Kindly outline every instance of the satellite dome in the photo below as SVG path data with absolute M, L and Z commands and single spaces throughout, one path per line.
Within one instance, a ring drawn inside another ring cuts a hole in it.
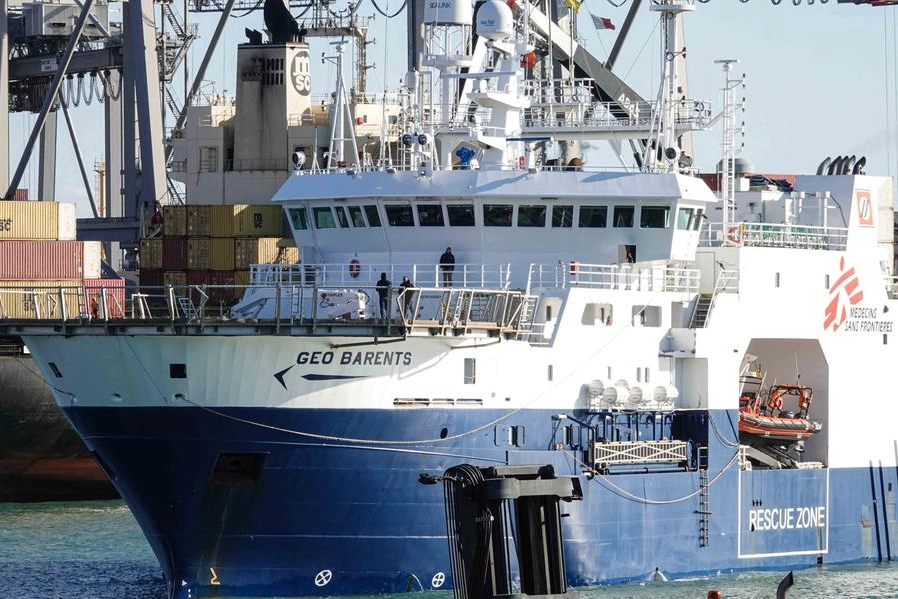
M 514 24 L 513 15 L 510 7 L 506 3 L 499 0 L 488 0 L 477 9 L 476 26 L 476 33 L 481 36 L 489 40 L 498 41 L 506 39 L 512 36 L 514 32 Z

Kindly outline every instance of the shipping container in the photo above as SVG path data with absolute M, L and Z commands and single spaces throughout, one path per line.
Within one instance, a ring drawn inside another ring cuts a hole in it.
M 235 267 L 235 242 L 233 238 L 211 238 L 211 250 L 210 269 L 217 271 L 233 271 Z
M 178 236 L 187 236 L 187 206 L 181 205 L 169 205 L 164 207 L 163 212 L 164 223 L 163 228 L 165 237 Z
M 139 277 L 140 283 L 140 289 L 142 293 L 150 293 L 148 294 L 160 293 L 160 289 L 164 284 L 164 272 L 160 269 L 149 269 L 141 268 Z
M 191 270 L 186 272 L 186 285 L 195 285 L 199 286 L 208 284 L 210 270 Z
M 141 269 L 161 269 L 163 266 L 163 247 L 162 238 L 156 239 L 145 239 L 141 240 L 140 249 L 140 263 Z
M 210 299 L 211 305 L 225 306 L 229 305 L 235 300 L 243 295 L 243 289 L 237 289 L 235 286 L 235 274 L 233 270 L 230 271 L 210 271 L 208 286 L 206 292 Z
M 187 273 L 184 271 L 164 271 L 163 278 L 163 285 L 167 286 L 171 286 L 175 288 L 176 293 L 183 293 L 187 285 Z
M 66 318 L 76 318 L 88 315 L 88 309 L 83 296 L 83 287 L 80 280 L 30 280 L 28 281 L 0 281 L 0 318 L 28 319 L 47 318 L 59 319 L 63 317 L 63 308 Z
M 242 290 L 249 284 L 250 274 L 250 270 L 236 270 L 234 273 L 235 285 Z
M 165 237 L 163 240 L 163 248 L 162 265 L 164 270 L 187 270 L 187 237 Z
M 211 243 L 209 238 L 197 238 L 191 237 L 187 239 L 187 268 L 193 270 L 205 270 L 210 268 L 211 260 Z
M 91 317 L 108 318 L 125 318 L 127 308 L 125 302 L 126 281 L 122 279 L 92 279 L 83 281 L 87 306 Z M 105 313 L 104 310 L 104 298 L 105 300 Z
M 70 203 L 27 201 L 0 201 L 0 239 L 33 240 L 74 240 L 76 228 L 75 205 Z
M 209 236 L 211 233 L 212 211 L 212 206 L 206 205 L 189 205 L 187 208 L 187 230 L 186 234 L 189 236 Z
M 102 267 L 103 249 L 102 242 L 96 241 L 85 241 L 81 242 L 78 241 L 74 242 L 83 244 L 83 262 L 82 277 L 85 279 L 99 279 L 102 274 Z
M 77 224 L 76 205 L 73 203 L 66 203 L 56 202 L 58 205 L 58 231 L 55 239 L 60 240 L 77 240 Z
M 234 223 L 237 213 L 246 206 L 244 205 L 213 205 L 210 209 L 210 216 L 211 220 L 210 231 L 211 236 L 216 237 L 231 238 L 234 234 Z
M 42 280 L 79 279 L 83 278 L 84 260 L 84 242 L 72 241 L 30 240 L 0 240 L 0 280 Z
M 277 205 L 247 205 L 238 211 L 234 223 L 233 236 L 238 237 L 269 237 L 282 235 L 282 217 L 283 209 Z
M 239 270 L 247 269 L 254 264 L 261 264 L 272 263 L 277 259 L 279 252 L 278 242 L 279 238 L 270 237 L 254 238 L 256 237 L 235 238 L 235 269 Z

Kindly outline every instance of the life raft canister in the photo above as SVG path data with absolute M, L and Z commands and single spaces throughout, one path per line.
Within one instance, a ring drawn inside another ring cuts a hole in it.
M 353 258 L 350 262 L 348 268 L 350 276 L 354 278 L 358 277 L 360 273 L 360 263 L 357 259 Z

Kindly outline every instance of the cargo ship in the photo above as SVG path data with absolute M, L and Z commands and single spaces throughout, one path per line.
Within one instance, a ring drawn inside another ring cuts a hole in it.
M 424 6 L 425 69 L 408 73 L 398 94 L 371 99 L 344 93 L 341 45 L 333 47 L 337 82 L 322 104 L 309 98 L 310 47 L 301 39 L 239 45 L 236 106 L 205 106 L 181 138 L 211 145 L 183 158 L 188 181 L 213 181 L 228 194 L 240 193 L 241 174 L 208 160 L 290 160 L 294 170 L 274 193 L 302 262 L 251 266 L 246 286 L 179 281 L 129 294 L 119 315 L 102 302 L 96 318 L 80 319 L 56 312 L 37 319 L 3 318 L 0 333 L 21 335 L 60 406 L 130 507 L 160 563 L 170 597 L 342 595 L 426 589 L 452 586 L 442 493 L 430 483 L 451 475 L 453 465 L 551 466 L 555 474 L 578 477 L 583 498 L 564 507 L 565 573 L 571 586 L 641 579 L 660 571 L 669 578 L 754 569 L 784 569 L 897 557 L 894 407 L 888 402 L 898 290 L 894 281 L 893 180 L 864 173 L 863 160 L 840 156 L 778 188 L 737 174 L 732 153 L 724 157 L 720 196 L 697 174 L 682 138 L 709 128 L 716 113 L 712 100 L 682 97 L 675 67 L 683 57 L 675 23 L 695 5 L 674 0 L 652 3 L 663 39 L 662 86 L 655 101 L 633 102 L 598 95 L 594 78 L 558 77 L 538 48 L 573 52 L 574 42 L 535 5 L 488 0 L 478 5 L 448 1 Z M 592 167 L 577 153 L 575 141 L 631 142 L 639 160 L 617 168 Z M 766 436 L 776 425 L 807 421 L 801 435 Z M 726 95 L 718 111 L 733 130 L 734 100 Z M 224 307 L 213 293 L 234 295 Z M 795 407 L 782 393 L 797 389 Z M 46 295 L 66 296 L 62 284 Z

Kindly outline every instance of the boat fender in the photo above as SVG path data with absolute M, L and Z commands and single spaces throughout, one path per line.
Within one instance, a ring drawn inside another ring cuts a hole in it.
M 350 276 L 354 278 L 358 278 L 360 271 L 360 263 L 357 259 L 353 258 L 350 262 L 348 268 Z

